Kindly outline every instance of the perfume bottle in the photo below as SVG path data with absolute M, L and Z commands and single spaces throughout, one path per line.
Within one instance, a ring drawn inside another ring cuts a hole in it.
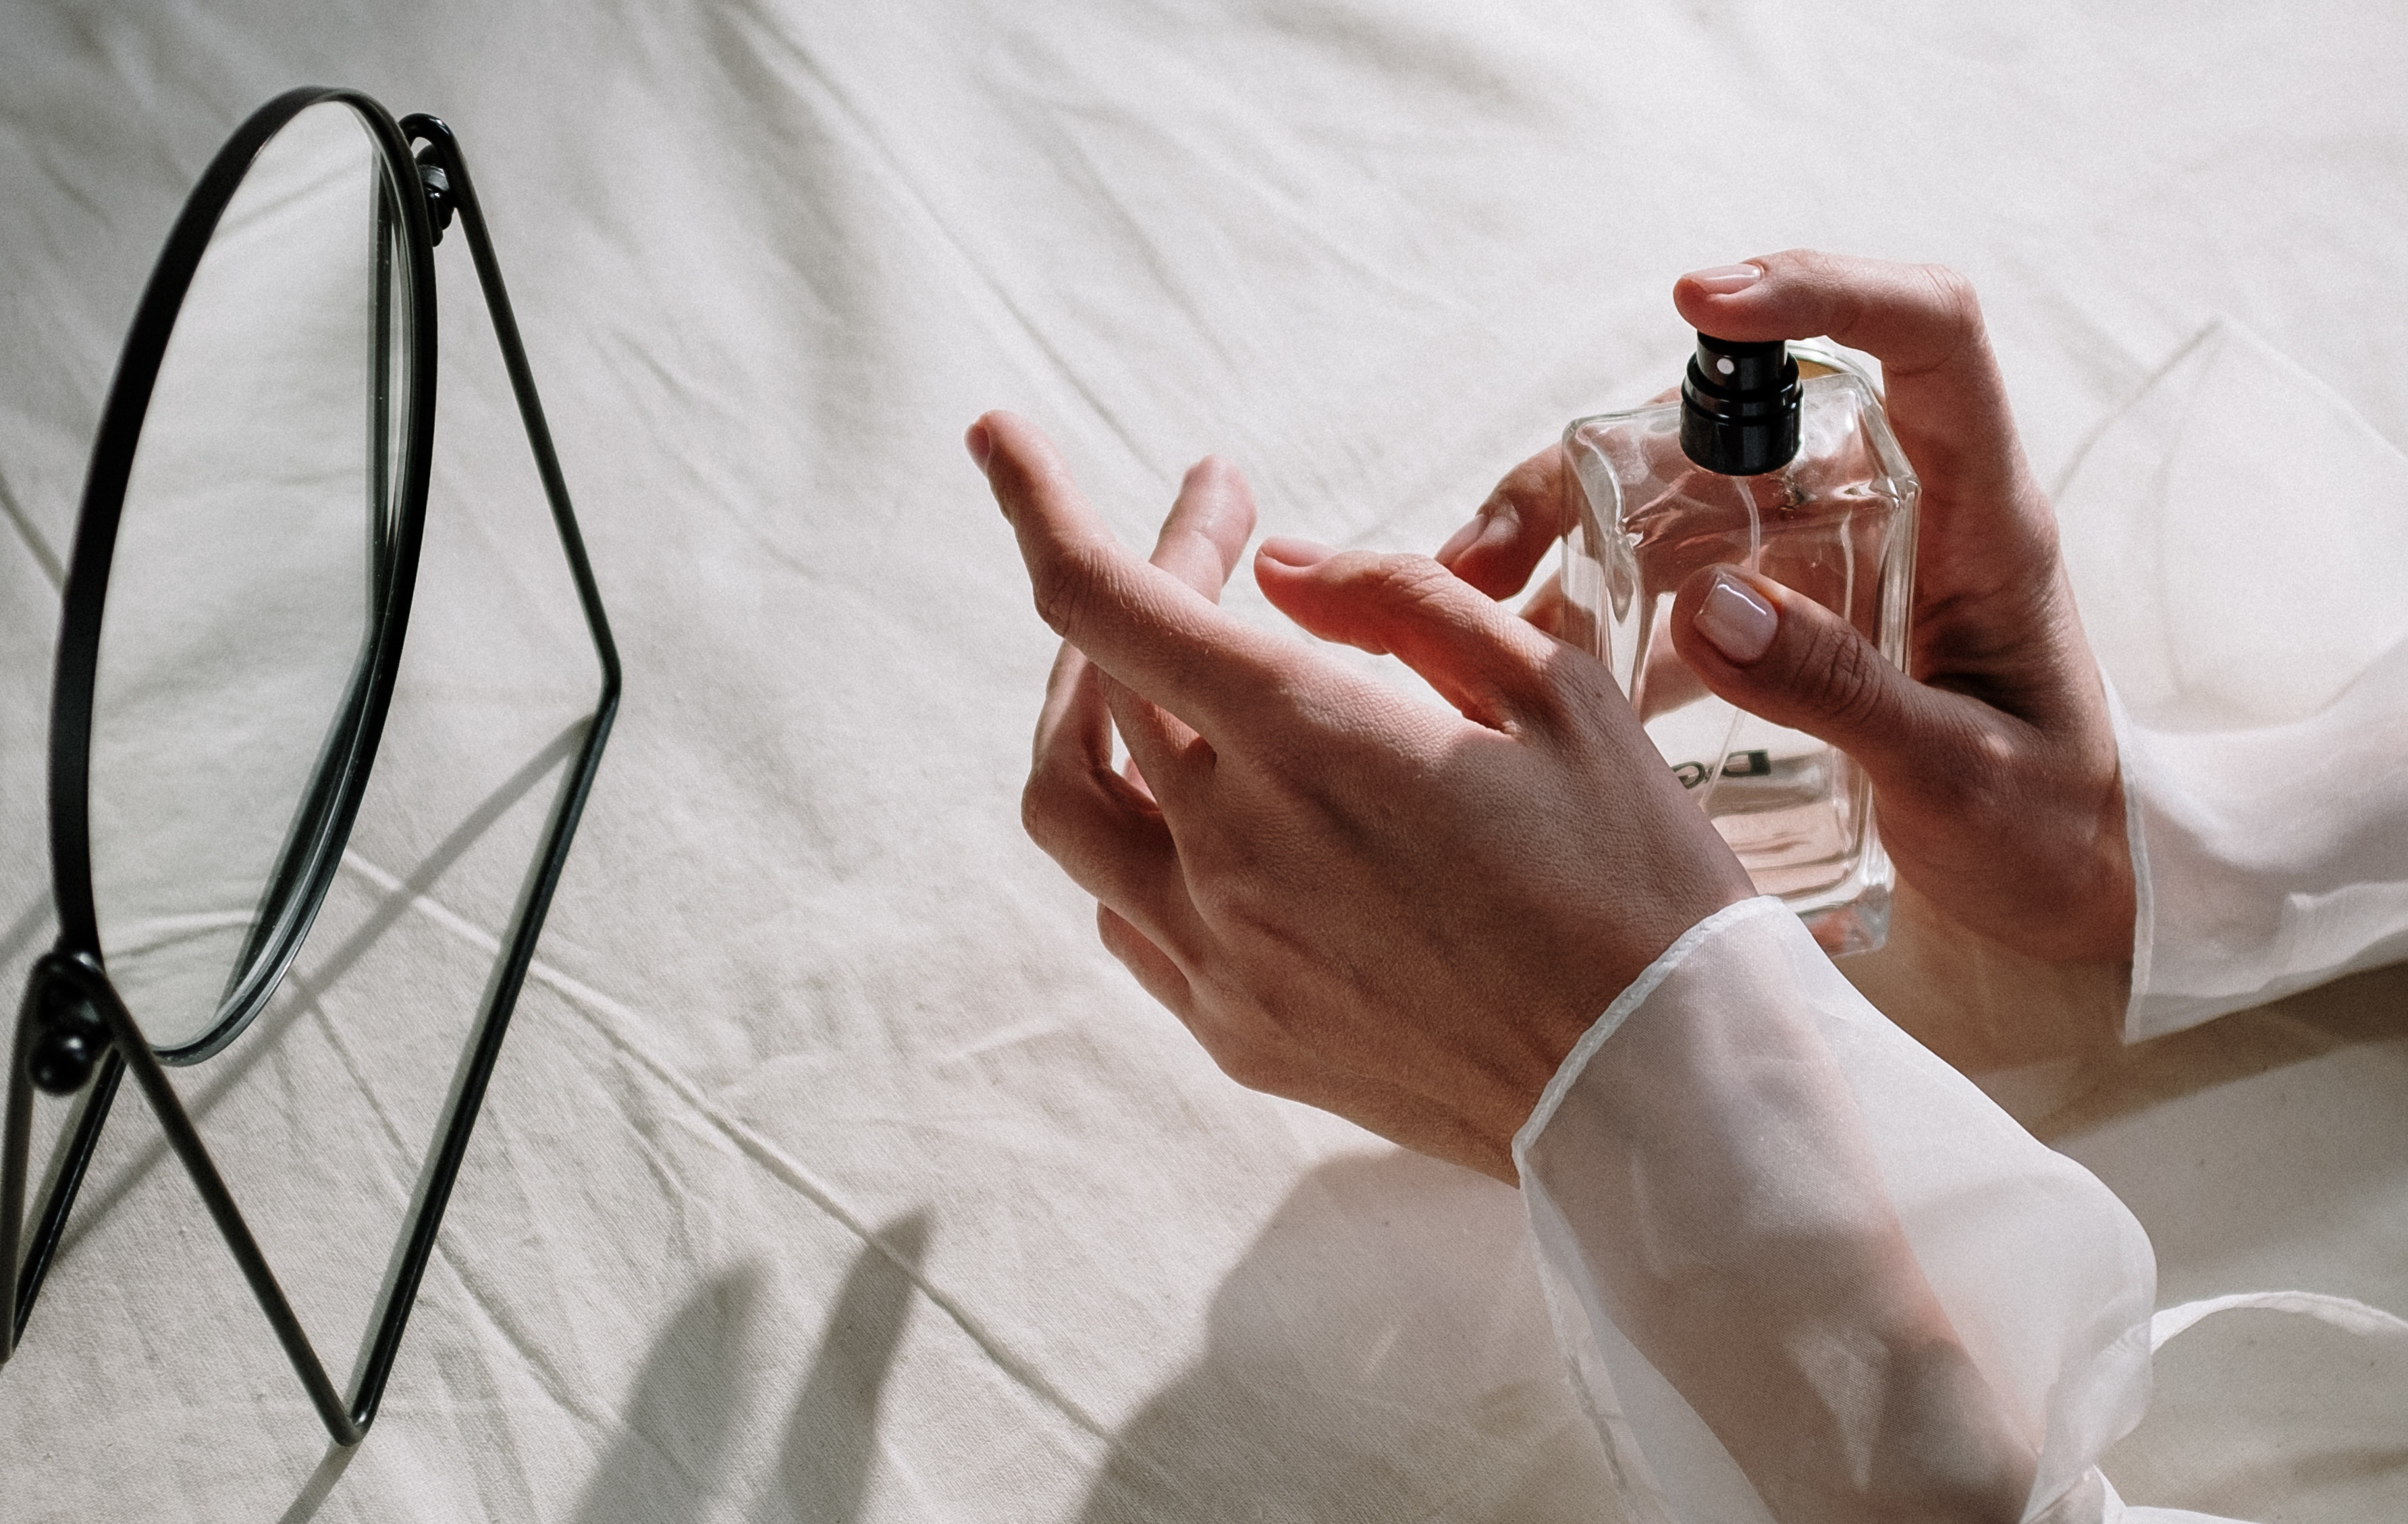
M 1560 566 L 1567 639 L 1589 648 L 1614 674 L 1657 748 L 1749 871 L 1758 891 L 1782 898 L 1834 956 L 1878 948 L 1886 936 L 1894 871 L 1879 842 L 1869 782 L 1847 755 L 1804 733 L 1772 725 L 1713 696 L 1675 653 L 1668 626 L 1674 596 L 1684 580 L 1707 566 L 1731 565 L 1755 570 L 1843 615 L 1894 664 L 1906 664 L 1918 485 L 1866 376 L 1836 352 L 1813 344 L 1729 342 L 1700 334 L 1678 401 L 1575 420 L 1564 433 L 1570 508 Z

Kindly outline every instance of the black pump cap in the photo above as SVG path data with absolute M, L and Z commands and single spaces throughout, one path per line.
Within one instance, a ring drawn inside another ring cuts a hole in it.
M 1699 332 L 1695 355 L 1686 369 L 1683 388 L 1682 445 L 1686 455 L 1700 467 L 1725 475 L 1752 476 L 1780 469 L 1796 455 L 1799 442 L 1799 378 L 1797 365 L 1787 354 L 1785 341 L 1744 342 L 1721 339 Z

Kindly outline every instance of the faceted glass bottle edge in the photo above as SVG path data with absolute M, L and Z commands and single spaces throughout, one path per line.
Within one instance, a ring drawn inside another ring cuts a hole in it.
M 1578 439 L 1583 430 L 1634 422 L 1680 410 L 1677 401 L 1584 416 L 1568 423 L 1560 439 L 1569 464 L 1565 491 L 1571 496 L 1559 568 L 1559 586 L 1567 610 L 1566 637 L 1604 662 L 1627 695 L 1635 674 L 1621 669 L 1627 656 L 1612 649 L 1607 632 L 1625 611 L 1611 608 L 1617 593 L 1627 600 L 1635 591 L 1615 588 L 1607 524 L 1620 525 L 1623 510 L 1622 483 L 1611 469 L 1583 471 Z M 1883 482 L 1900 507 L 1884 582 L 1896 578 L 1896 595 L 1884 599 L 1875 645 L 1901 671 L 1907 668 L 1921 484 L 1889 427 L 1879 390 L 1867 371 L 1843 352 L 1809 339 L 1790 344 L 1805 382 L 1832 376 L 1858 395 L 1856 413 Z M 1778 895 L 1831 956 L 1878 950 L 1886 940 L 1895 882 L 1895 868 L 1881 842 L 1877 809 L 1867 808 L 1861 846 L 1849 871 L 1835 883 Z M 1592 478 L 1607 489 L 1605 505 L 1590 489 Z

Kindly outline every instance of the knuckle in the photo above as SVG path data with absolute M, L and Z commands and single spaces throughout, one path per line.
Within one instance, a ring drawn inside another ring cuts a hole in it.
M 1845 627 L 1833 625 L 1818 630 L 1799 664 L 1799 689 L 1828 721 L 1851 730 L 1865 729 L 1881 722 L 1888 690 L 1883 659 L 1872 647 Z
M 1035 843 L 1051 853 L 1058 841 L 1062 806 L 1060 781 L 1053 769 L 1040 767 L 1031 774 L 1023 789 L 1020 801 L 1020 815 L 1024 830 Z
M 1078 835 L 1082 817 L 1092 813 L 1096 801 L 1095 778 L 1090 768 L 1057 757 L 1042 759 L 1032 770 L 1021 793 L 1020 812 L 1024 830 L 1038 846 L 1058 861 L 1064 859 Z
M 1379 556 L 1364 570 L 1365 581 L 1378 604 L 1391 619 L 1410 620 L 1440 611 L 1464 586 L 1452 571 L 1427 556 L 1396 554 Z
M 1270 1052 L 1271 1045 L 1252 1035 L 1219 1033 L 1206 1050 L 1225 1076 L 1245 1088 L 1267 1093 L 1280 1092 L 1285 1071 Z
M 1040 560 L 1031 573 L 1032 589 L 1038 614 L 1051 628 L 1066 636 L 1080 624 L 1098 596 L 1102 574 L 1090 556 L 1072 549 Z
M 1143 962 L 1153 961 L 1148 956 L 1159 953 L 1167 956 L 1167 951 L 1156 947 L 1148 936 L 1125 917 L 1099 899 L 1096 907 L 1096 923 L 1098 939 L 1107 951 L 1136 972 Z
M 1429 558 L 1400 553 L 1376 555 L 1365 569 L 1366 579 L 1392 602 L 1410 603 L 1424 601 L 1434 596 L 1440 583 L 1453 581 L 1453 574 Z
M 1958 270 L 1944 265 L 1929 264 L 1917 266 L 1918 273 L 1930 288 L 1936 338 L 1944 352 L 1953 356 L 1983 339 L 1985 327 L 1980 302 L 1971 281 Z

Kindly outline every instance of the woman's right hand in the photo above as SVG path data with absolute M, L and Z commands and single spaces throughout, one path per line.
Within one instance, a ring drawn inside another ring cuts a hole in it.
M 1431 682 L 1454 711 L 1412 700 L 1297 641 L 1240 624 L 1214 604 L 1254 526 L 1253 497 L 1234 467 L 1209 459 L 1189 472 L 1150 562 L 1115 543 L 1047 441 L 1026 422 L 998 411 L 974 424 L 968 442 L 1018 539 L 1040 614 L 1065 640 L 1042 712 L 1023 814 L 1031 836 L 1096 899 L 1104 943 L 1240 1082 L 1335 1113 L 1408 1146 L 1513 1182 L 1511 1143 L 1567 1053 L 1617 995 L 1699 919 L 1753 893 L 1734 856 L 1669 774 L 1606 670 L 1588 655 L 1532 629 L 1424 556 L 1335 552 L 1297 540 L 1267 540 L 1253 567 L 1266 597 L 1311 634 L 1398 657 Z M 1115 729 L 1135 766 L 1125 776 L 1112 766 Z
M 2130 958 L 2136 899 L 2115 746 L 2104 693 L 2060 560 L 2053 511 L 2026 462 L 1973 291 L 1945 269 L 1792 251 L 1683 277 L 1673 290 L 1680 315 L 1698 330 L 1739 341 L 1827 336 L 1882 360 L 1891 426 L 1923 483 L 1909 669 L 1901 673 L 1840 617 L 1767 577 L 1730 567 L 1701 568 L 1682 584 L 1670 616 L 1673 647 L 1699 682 L 1739 708 L 1838 745 L 1863 766 L 1874 787 L 1884 843 L 1907 884 L 1946 918 L 2020 957 L 2054 964 L 2117 965 Z M 1493 597 L 1517 592 L 1565 526 L 1563 453 L 1551 446 L 1514 469 L 1437 558 Z

